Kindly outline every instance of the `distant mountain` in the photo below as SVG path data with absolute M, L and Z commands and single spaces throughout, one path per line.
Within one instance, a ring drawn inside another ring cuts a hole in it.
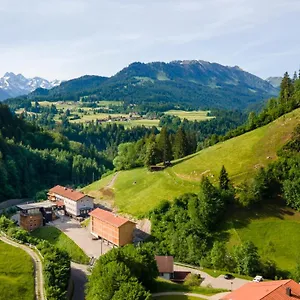
M 249 106 L 263 101 L 278 94 L 278 89 L 273 87 L 270 83 L 254 75 L 244 71 L 238 67 L 230 67 L 199 60 L 187 60 L 183 61 L 173 61 L 169 63 L 160 62 L 144 63 L 136 62 L 131 64 L 110 78 L 97 76 L 85 76 L 65 82 L 51 90 L 39 89 L 32 93 L 29 98 L 39 100 L 78 100 L 83 96 L 91 96 L 89 100 L 120 100 L 129 103 L 137 104 L 142 103 L 173 103 L 187 104 L 201 108 L 228 108 L 243 109 Z
M 0 80 L 0 100 L 3 100 L 12 97 L 29 94 L 36 89 L 42 87 L 40 88 L 50 89 L 60 84 L 62 82 L 58 80 L 51 81 L 38 77 L 31 78 L 27 78 L 20 74 L 17 75 L 12 72 L 7 72 Z
M 280 87 L 281 82 L 283 78 L 284 77 L 269 77 L 265 80 L 267 81 L 274 87 L 276 88 Z

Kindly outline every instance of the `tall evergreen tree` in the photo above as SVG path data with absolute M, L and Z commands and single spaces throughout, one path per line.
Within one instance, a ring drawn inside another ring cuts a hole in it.
M 291 80 L 289 75 L 288 72 L 285 72 L 285 73 L 280 86 L 280 95 L 279 100 L 280 98 L 280 104 L 284 106 L 285 105 L 286 105 L 289 99 L 292 95 L 293 91 L 293 87 L 292 80 Z
M 295 82 L 298 78 L 296 70 L 294 73 L 292 82 L 295 83 Z
M 229 188 L 229 184 L 230 180 L 229 179 L 228 174 L 224 166 L 225 165 L 223 165 L 220 172 L 219 179 L 219 185 L 220 189 L 224 190 L 228 190 Z
M 187 155 L 187 148 L 188 144 L 187 139 L 185 132 L 182 127 L 179 127 L 175 135 L 174 147 L 173 148 L 174 158 L 177 159 L 181 158 Z
M 172 158 L 172 150 L 170 141 L 166 126 L 163 126 L 161 130 L 158 143 L 158 147 L 161 154 L 161 159 L 163 162 L 170 161 Z

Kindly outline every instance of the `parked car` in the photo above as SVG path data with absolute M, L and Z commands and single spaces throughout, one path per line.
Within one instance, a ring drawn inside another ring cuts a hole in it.
M 263 277 L 258 275 L 253 279 L 253 282 L 262 282 L 263 281 Z
M 231 274 L 225 274 L 224 276 L 224 280 L 225 279 L 229 280 L 234 278 L 235 277 Z

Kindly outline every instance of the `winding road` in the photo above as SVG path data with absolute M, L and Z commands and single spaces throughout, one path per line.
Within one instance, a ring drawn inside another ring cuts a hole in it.
M 28 253 L 31 257 L 34 264 L 34 272 L 35 286 L 35 290 L 36 300 L 46 300 L 44 292 L 44 286 L 42 262 L 38 254 L 33 250 L 29 247 L 22 244 L 17 243 L 5 237 L 1 236 L 0 235 L 0 240 L 10 245 L 23 250 Z

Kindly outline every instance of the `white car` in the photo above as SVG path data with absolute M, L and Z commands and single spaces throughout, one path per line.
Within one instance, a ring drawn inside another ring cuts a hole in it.
M 253 279 L 253 282 L 262 282 L 263 281 L 263 277 L 258 275 Z

